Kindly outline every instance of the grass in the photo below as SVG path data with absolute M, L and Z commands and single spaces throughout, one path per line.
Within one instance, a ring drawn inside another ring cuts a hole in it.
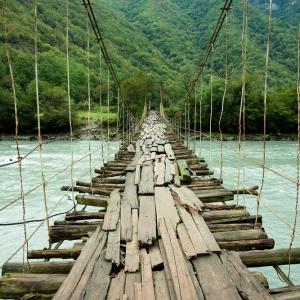
M 104 126 L 108 124 L 108 120 L 110 124 L 111 125 L 115 125 L 117 121 L 117 114 L 116 107 L 112 107 L 110 108 L 110 112 L 108 114 L 108 110 L 106 106 L 102 106 L 102 108 L 98 105 L 91 110 L 90 115 L 90 121 L 92 124 L 99 125 L 100 127 L 101 122 L 101 118 Z M 79 111 L 77 114 L 77 122 L 76 122 L 79 126 L 83 126 L 87 124 L 88 116 L 88 112 L 86 111 Z

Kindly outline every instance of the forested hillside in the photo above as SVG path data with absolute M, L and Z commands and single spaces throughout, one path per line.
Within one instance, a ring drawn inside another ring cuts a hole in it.
M 153 82 L 163 81 L 166 104 L 170 106 L 169 113 L 173 114 L 181 107 L 186 88 L 193 76 L 199 64 L 219 14 L 223 0 L 166 0 L 162 1 L 150 0 L 94 0 L 94 10 L 104 35 L 107 47 L 123 87 L 123 95 L 132 110 L 137 110 L 143 103 L 146 93 L 149 99 L 157 99 L 158 85 Z M 40 0 L 38 4 L 38 21 L 39 72 L 41 99 L 42 123 L 44 131 L 59 131 L 67 128 L 66 69 L 66 48 L 65 44 L 66 22 L 66 10 L 63 2 Z M 270 57 L 270 118 L 269 127 L 272 132 L 289 132 L 295 130 L 296 110 L 297 40 L 298 17 L 300 12 L 299 1 L 274 0 L 272 38 Z M 9 48 L 11 52 L 18 94 L 21 133 L 35 130 L 36 119 L 34 79 L 34 32 L 33 1 L 21 0 L 5 1 L 5 15 L 7 20 Z M 259 132 L 261 128 L 263 83 L 267 30 L 268 0 L 250 0 L 249 18 L 248 71 L 247 81 L 247 128 L 248 132 Z M 70 24 L 71 94 L 73 102 L 74 125 L 77 121 L 75 112 L 85 110 L 87 106 L 87 18 L 86 13 L 79 0 L 71 0 L 70 5 Z M 235 0 L 230 14 L 227 27 L 229 45 L 228 50 L 230 79 L 224 119 L 224 126 L 227 131 L 236 132 L 236 123 L 240 98 L 241 76 L 241 64 L 242 0 Z M 208 80 L 212 69 L 214 80 L 214 99 L 217 119 L 224 84 L 225 36 L 223 28 L 213 56 L 204 75 L 204 118 L 208 117 L 210 93 Z M 4 49 L 1 44 L 0 87 L 0 131 L 12 132 L 13 128 L 13 110 L 7 64 Z M 99 103 L 100 85 L 101 81 L 102 98 L 106 99 L 107 87 L 105 66 L 100 81 L 99 74 L 99 50 L 91 31 L 91 78 L 92 100 L 95 105 Z M 117 95 L 112 87 L 113 96 Z

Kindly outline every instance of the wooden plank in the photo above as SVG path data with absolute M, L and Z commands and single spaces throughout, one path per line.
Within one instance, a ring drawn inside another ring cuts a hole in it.
M 107 297 L 108 300 L 111 300 L 122 299 L 123 297 L 124 292 L 125 288 L 125 274 L 124 269 L 118 273 L 116 277 L 112 278 L 111 281 Z
M 170 161 L 170 174 L 174 176 L 176 175 L 176 163 L 174 161 Z
M 135 173 L 129 172 L 126 174 L 126 178 L 125 189 L 124 191 L 122 200 L 127 202 L 131 206 L 132 210 L 134 208 L 138 208 L 137 188 L 137 187 L 135 183 Z
M 164 173 L 165 180 L 164 178 L 165 183 L 171 183 L 173 181 L 173 177 L 174 177 L 171 173 L 171 163 L 169 159 L 167 157 L 165 160 L 165 175 Z
M 165 300 L 171 299 L 169 293 L 166 276 L 164 270 L 160 271 L 157 271 L 153 272 L 154 283 L 155 289 L 155 293 L 156 299 L 167 299 Z
M 207 225 L 202 216 L 198 215 L 193 215 L 193 218 L 201 234 L 204 239 L 209 251 L 216 253 L 219 253 L 221 250 L 213 235 L 210 231 Z
M 116 189 L 112 191 L 112 192 L 108 202 L 107 212 L 106 212 L 102 229 L 105 231 L 109 231 L 116 230 L 118 221 L 119 220 L 120 206 L 120 202 L 121 198 L 120 197 L 119 191 L 120 190 Z
M 173 151 L 172 148 L 171 144 L 167 143 L 169 144 L 165 144 L 165 151 L 169 160 L 175 160 L 175 156 Z
M 135 176 L 135 184 L 138 185 L 140 184 L 141 176 L 141 172 L 142 164 L 143 164 L 145 160 L 145 156 L 143 154 L 142 156 L 137 163 L 136 167 Z
M 92 275 L 90 280 L 89 281 L 87 286 L 85 295 L 81 299 L 88 300 L 102 300 L 106 299 L 108 288 L 109 290 L 110 278 L 110 274 L 112 266 L 113 265 L 109 262 L 105 260 L 105 252 L 104 250 L 101 254 L 99 259 L 95 265 L 95 267 Z M 60 299 L 68 299 L 66 298 L 57 298 Z
M 138 239 L 141 244 L 144 245 L 146 244 L 151 245 L 152 243 L 156 238 L 156 212 L 154 198 L 153 196 L 140 196 L 140 212 L 138 224 Z
M 178 211 L 181 218 L 184 224 L 195 250 L 198 255 L 207 255 L 208 253 L 208 248 L 205 242 L 194 221 L 192 217 L 183 207 L 179 206 L 177 206 Z
M 187 267 L 193 283 L 197 296 L 198 300 L 205 300 L 200 284 L 195 273 L 195 271 L 191 262 L 190 261 L 186 261 Z
M 229 275 L 232 281 L 236 285 L 237 289 L 240 293 L 244 297 L 248 299 L 264 299 L 268 300 L 272 299 L 270 295 L 267 291 L 254 277 L 245 266 L 242 262 L 237 252 L 232 252 L 222 251 L 222 253 L 220 256 L 221 260 Z
M 143 300 L 142 285 L 141 283 L 135 282 L 134 286 L 135 294 L 135 300 Z
M 155 184 L 157 186 L 161 186 L 165 184 L 165 160 L 164 156 L 160 156 L 156 155 L 154 168 L 154 172 Z
M 125 289 L 125 293 L 127 297 L 128 300 L 135 300 L 134 293 L 134 285 L 137 281 L 137 283 L 141 283 L 141 276 L 140 272 L 137 272 L 133 273 L 126 273 Z
M 223 189 L 218 190 L 214 189 L 212 190 L 196 191 L 196 194 L 203 203 L 220 202 L 225 201 L 229 201 L 234 199 L 234 194 L 230 191 Z
M 127 242 L 126 246 L 125 265 L 125 271 L 130 272 L 136 272 L 139 268 L 139 254 L 138 233 L 138 210 L 133 208 L 132 213 L 132 220 L 133 228 L 132 241 L 128 242 Z
M 157 228 L 159 225 L 159 220 L 164 217 L 170 219 L 174 227 L 175 230 L 180 221 L 180 218 L 176 209 L 174 200 L 168 187 L 155 187 L 155 204 L 156 208 Z
M 201 211 L 204 206 L 204 205 L 199 199 L 193 191 L 184 186 L 178 187 L 171 185 L 171 187 L 172 191 L 176 193 L 179 196 L 175 199 L 178 200 L 179 204 L 182 205 L 188 209 L 199 211 Z
M 152 269 L 157 269 L 157 268 L 162 266 L 163 264 L 163 260 L 161 255 L 160 250 L 157 244 L 153 245 L 149 248 L 149 254 L 150 256 Z
M 188 259 L 189 259 L 198 255 L 195 249 L 189 236 L 184 224 L 182 223 L 177 226 L 177 231 L 181 244 L 182 249 L 187 258 Z
M 139 185 L 139 194 L 142 195 L 153 195 L 154 193 L 154 171 L 153 167 L 152 162 L 148 162 L 148 165 L 144 164 L 142 167 L 141 175 L 141 179 Z
M 155 295 L 153 279 L 152 274 L 152 270 L 151 266 L 150 255 L 145 251 L 147 250 L 143 249 L 141 251 L 141 264 L 142 284 L 142 289 L 143 299 L 146 300 L 155 300 Z
M 181 186 L 180 175 L 177 163 L 175 163 L 175 171 L 174 184 L 176 187 L 180 187 Z
M 241 299 L 235 287 L 230 279 L 230 277 L 225 268 L 216 254 L 211 254 L 211 255 L 194 258 L 191 261 L 196 271 L 199 282 L 206 300 L 225 299 L 236 300 Z
M 160 230 L 163 243 L 172 277 L 175 289 L 176 295 L 178 299 L 197 299 L 197 295 L 188 270 L 185 261 L 185 259 L 176 236 L 174 229 L 170 221 L 164 218 L 160 222 Z
M 55 295 L 53 299 L 57 300 L 64 299 L 69 299 L 71 296 L 74 290 L 81 278 L 88 263 L 96 250 L 99 243 L 103 238 L 107 238 L 105 234 L 100 232 L 100 228 L 95 231 L 95 232 L 92 236 L 87 242 L 85 247 L 76 261 L 71 271 L 68 276 Z
M 131 208 L 130 204 L 122 199 L 121 202 L 121 240 L 124 241 L 131 241 L 132 237 L 132 223 Z
M 114 231 L 110 231 L 108 235 L 107 247 L 106 254 L 105 258 L 113 263 L 117 264 L 118 266 L 120 263 L 120 221 L 118 221 L 117 224 L 116 230 Z
M 179 173 L 181 177 L 183 182 L 191 182 L 191 178 L 190 173 L 188 170 L 188 168 L 187 161 L 183 159 L 179 159 L 177 160 L 177 164 L 179 171 Z
M 100 207 L 107 207 L 109 198 L 107 197 L 91 195 L 79 194 L 75 197 L 77 204 L 84 205 Z
M 171 272 L 168 263 L 166 253 L 164 248 L 163 243 L 161 239 L 158 240 L 159 246 L 164 263 L 164 269 L 166 277 L 169 293 L 170 297 L 172 300 L 176 300 L 176 296 L 175 289 L 173 284 Z

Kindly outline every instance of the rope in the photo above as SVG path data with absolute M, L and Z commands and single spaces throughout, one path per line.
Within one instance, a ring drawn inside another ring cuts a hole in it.
M 257 200 L 257 204 L 256 215 L 258 215 L 260 206 L 260 198 L 264 185 L 265 179 L 265 175 L 266 153 L 266 141 L 267 119 L 267 103 L 268 83 L 268 79 L 269 59 L 270 45 L 271 37 L 272 15 L 272 7 L 273 1 L 269 0 L 269 12 L 268 29 L 268 33 L 267 48 L 266 53 L 265 70 L 265 74 L 264 95 L 264 120 L 263 141 L 263 169 L 261 185 L 258 198 Z M 256 224 L 257 222 L 257 217 L 256 219 Z
M 223 177 L 223 166 L 224 162 L 223 153 L 223 138 L 222 125 L 221 127 L 224 110 L 224 104 L 227 93 L 228 77 L 228 18 L 226 14 L 225 41 L 225 81 L 223 97 L 222 96 L 221 110 L 219 119 L 219 123 L 220 143 L 220 181 L 222 181 Z
M 242 64 L 243 68 L 242 73 L 242 92 L 240 102 L 239 116 L 238 139 L 238 177 L 237 190 L 239 190 L 240 184 L 240 165 L 241 161 L 240 160 L 242 145 L 241 140 L 245 141 L 245 112 L 246 90 L 246 86 L 247 64 L 247 34 L 248 28 L 247 30 L 248 24 L 248 0 L 244 0 L 243 5 L 244 5 L 243 14 L 243 18 L 242 41 Z M 237 193 L 237 203 L 238 205 L 239 197 L 239 193 Z
M 107 134 L 108 150 L 109 150 L 110 134 L 110 74 L 108 71 L 107 84 L 107 89 L 108 87 L 107 94 L 107 106 L 108 118 L 107 125 L 108 123 Z
M 99 54 L 99 77 L 100 83 L 99 92 L 99 96 L 100 114 L 100 126 L 101 136 L 103 135 L 103 117 L 102 100 L 102 53 L 100 49 Z M 104 166 L 104 146 L 103 137 L 101 137 L 101 152 L 102 163 Z
M 194 97 L 194 132 L 196 131 L 197 121 L 197 87 L 195 84 Z M 196 135 L 194 135 L 194 144 L 193 149 L 195 153 L 196 150 Z
M 89 162 L 90 172 L 91 188 L 92 186 L 92 162 L 91 143 L 91 134 L 90 130 L 91 126 L 90 122 L 91 102 L 91 96 L 90 77 L 90 34 L 89 23 L 89 19 L 87 18 L 87 64 L 87 82 L 88 102 L 88 120 L 87 124 L 88 128 L 88 148 Z
M 35 48 L 34 54 L 35 60 L 35 78 L 36 100 L 37 114 L 38 134 L 39 152 L 40 164 L 40 168 L 42 181 L 43 195 L 44 205 L 47 222 L 48 234 L 50 231 L 50 225 L 48 217 L 49 213 L 48 212 L 48 208 L 45 178 L 44 172 L 42 148 L 43 143 L 42 141 L 41 130 L 40 109 L 39 88 L 39 84 L 38 63 L 38 23 L 37 6 L 38 0 L 35 0 L 34 4 L 34 8 L 35 30 L 35 44 L 34 48 Z
M 187 105 L 187 117 L 188 127 L 188 131 L 187 148 L 189 148 L 190 142 L 190 134 L 191 130 L 190 123 L 190 100 L 189 98 Z
M 209 129 L 209 165 L 211 165 L 212 153 L 212 126 L 213 108 L 213 75 L 212 70 L 211 68 L 210 85 L 211 89 L 210 98 L 210 112 Z
M 8 32 L 6 20 L 5 9 L 5 4 L 4 0 L 3 0 L 2 5 L 2 10 L 4 38 L 4 44 L 10 76 L 13 102 L 14 106 L 15 124 L 15 137 L 17 152 L 18 157 L 21 157 L 20 153 L 19 142 L 19 130 L 18 125 L 19 123 L 18 116 L 17 98 L 16 91 L 16 85 L 12 65 L 9 48 L 8 47 Z M 23 222 L 27 222 L 26 221 L 26 216 L 25 199 L 23 179 L 22 161 L 19 161 L 18 164 L 20 183 L 20 198 L 22 202 L 22 214 Z M 24 235 L 24 243 L 21 249 L 23 249 L 23 265 L 25 261 L 24 247 L 25 245 L 28 252 L 28 239 L 27 232 L 26 223 L 24 223 L 23 229 Z
M 70 176 L 72 191 L 72 198 L 74 211 L 76 207 L 75 202 L 74 191 L 74 187 L 73 182 L 74 184 L 73 168 L 74 158 L 73 137 L 72 114 L 71 96 L 70 81 L 70 72 L 69 51 L 69 0 L 66 0 L 66 52 L 67 72 L 67 85 L 68 105 L 68 110 L 69 124 L 70 136 L 71 156 L 71 161 Z
M 200 129 L 199 134 L 200 132 L 199 137 L 200 142 L 199 145 L 199 157 L 201 157 L 202 147 L 202 106 L 203 96 L 203 92 L 202 83 L 200 83 L 201 88 L 200 92 L 199 105 L 199 123 Z
M 297 155 L 297 162 L 296 166 L 297 178 L 298 183 L 300 179 L 300 29 L 298 32 L 298 59 L 297 80 L 297 92 L 298 114 L 298 136 Z M 299 186 L 297 183 L 296 188 L 296 194 L 295 213 L 293 227 L 292 231 L 290 244 L 289 247 L 289 265 L 288 278 L 290 277 L 291 267 L 291 252 L 293 244 L 295 239 L 295 235 L 297 224 L 298 217 L 299 199 Z

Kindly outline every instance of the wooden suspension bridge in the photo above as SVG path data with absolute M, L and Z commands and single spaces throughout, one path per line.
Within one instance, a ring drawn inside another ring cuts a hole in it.
M 141 119 L 132 132 L 128 110 L 126 119 L 123 101 L 120 97 L 120 84 L 100 30 L 90 0 L 82 0 L 101 52 L 108 69 L 108 109 L 110 100 L 109 79 L 113 79 L 117 87 L 118 101 L 118 126 L 123 113 L 123 136 L 126 121 L 128 125 L 128 140 L 124 139 L 114 160 L 106 162 L 94 170 L 96 174 L 89 182 L 77 181 L 75 185 L 62 187 L 63 191 L 76 193 L 74 209 L 66 213 L 63 220 L 56 220 L 53 225 L 47 224 L 50 246 L 37 250 L 28 249 L 26 262 L 18 263 L 8 260 L 2 267 L 2 277 L 0 281 L 0 299 L 50 299 L 60 300 L 77 299 L 135 299 L 139 300 L 168 299 L 203 299 L 207 300 L 226 299 L 282 299 L 291 300 L 300 299 L 300 286 L 295 286 L 287 274 L 282 270 L 281 265 L 300 264 L 300 248 L 274 249 L 275 241 L 267 235 L 268 228 L 264 228 L 261 215 L 251 215 L 245 206 L 232 204 L 235 194 L 248 194 L 260 196 L 259 187 L 254 187 L 231 190 L 225 188 L 221 179 L 214 178 L 209 166 L 189 148 L 177 125 L 169 121 L 165 116 L 161 91 L 160 107 L 158 111 L 150 110 L 146 101 Z M 190 98 L 213 50 L 214 46 L 233 0 L 226 0 L 196 76 L 187 92 L 186 99 Z M 269 289 L 267 278 L 260 272 L 254 272 L 247 268 L 272 266 L 287 286 Z M 12 85 L 16 123 L 16 140 L 18 149 L 18 120 L 16 91 L 9 47 L 5 47 Z M 38 76 L 37 1 L 35 1 L 35 66 L 37 101 L 37 111 L 39 111 Z M 1 210 L 21 199 L 23 203 L 23 218 L 25 242 L 15 253 L 27 247 L 24 195 L 5 206 Z M 36 149 L 42 150 L 42 139 L 38 112 L 39 145 L 23 158 L 18 157 L 19 170 L 21 174 L 22 161 Z M 46 217 L 38 228 L 46 221 L 49 223 L 45 188 L 46 182 L 42 174 Z M 71 100 L 69 96 L 70 138 L 72 143 Z M 245 72 L 243 72 L 243 91 L 241 105 L 245 100 Z M 69 9 L 67 0 L 67 51 L 69 40 L 68 21 Z M 4 25 L 4 45 L 8 46 L 7 29 Z M 73 241 L 72 247 L 62 248 L 64 241 Z M 244 15 L 243 31 L 246 36 L 247 15 Z M 268 76 L 268 50 L 266 52 L 266 83 Z M 295 220 L 293 236 L 297 228 Z M 90 89 L 89 85 L 89 107 L 90 111 Z M 300 96 L 299 92 L 299 113 L 300 117 Z M 120 113 L 120 99 L 123 107 Z M 296 185 L 299 190 L 299 177 Z M 78 205 L 84 209 L 78 210 Z
M 300 288 L 289 284 L 289 280 L 284 274 L 288 287 L 269 290 L 267 280 L 262 273 L 249 271 L 247 267 L 273 266 L 281 273 L 279 265 L 300 263 L 300 249 L 289 249 L 272 250 L 275 242 L 269 238 L 262 224 L 262 216 L 251 215 L 244 206 L 225 204 L 234 198 L 234 192 L 223 187 L 222 182 L 214 177 L 203 159 L 199 159 L 192 151 L 187 149 L 183 141 L 175 132 L 171 124 L 164 118 L 164 114 L 150 111 L 141 121 L 138 129 L 131 142 L 123 144 L 114 161 L 108 162 L 100 169 L 96 169 L 97 175 L 91 182 L 77 182 L 73 189 L 78 192 L 76 197 L 77 204 L 83 205 L 88 209 L 66 213 L 64 220 L 54 222 L 49 231 L 49 239 L 51 243 L 60 243 L 66 240 L 76 240 L 72 248 L 62 249 L 57 247 L 53 249 L 31 250 L 26 254 L 30 263 L 8 263 L 4 265 L 0 282 L 0 298 L 31 299 L 213 299 L 300 299 Z M 256 187 L 243 191 L 234 191 L 244 193 L 255 193 Z M 89 211 L 88 207 L 97 207 L 99 211 Z M 69 186 L 62 189 L 69 190 Z

